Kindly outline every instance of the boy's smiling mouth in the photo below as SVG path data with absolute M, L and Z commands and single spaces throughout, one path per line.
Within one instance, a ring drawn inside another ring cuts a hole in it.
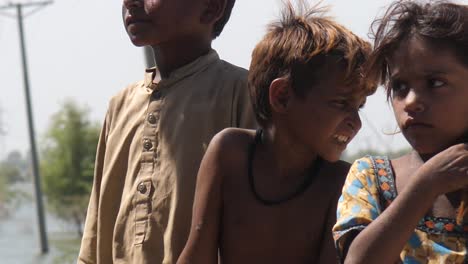
M 336 134 L 332 137 L 340 144 L 345 144 L 349 142 L 350 138 L 350 137 L 343 135 Z

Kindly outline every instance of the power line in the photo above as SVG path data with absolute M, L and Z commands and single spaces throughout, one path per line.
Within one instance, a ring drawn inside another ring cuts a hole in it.
M 41 253 L 48 253 L 48 244 L 43 206 L 42 193 L 40 180 L 39 167 L 34 127 L 32 106 L 31 101 L 27 63 L 23 21 L 25 17 L 34 13 L 52 3 L 52 1 L 42 1 L 40 2 L 14 3 L 10 1 L 7 5 L 0 6 L 0 10 L 5 10 L 16 9 L 16 17 L 18 21 L 18 28 L 19 32 L 21 53 L 23 72 L 23 78 L 28 121 L 29 136 L 31 148 L 31 154 L 36 201 L 36 205 L 37 209 L 39 230 Z M 31 9 L 30 13 L 24 14 L 23 12 L 26 7 Z

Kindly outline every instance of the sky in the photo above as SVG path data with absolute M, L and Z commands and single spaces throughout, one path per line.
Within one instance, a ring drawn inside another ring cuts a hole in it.
M 113 0 L 56 0 L 54 3 L 27 17 L 24 21 L 28 66 L 35 128 L 37 139 L 40 145 L 51 118 L 65 100 L 72 99 L 89 108 L 91 119 L 101 123 L 105 115 L 109 99 L 119 91 L 131 83 L 142 79 L 145 68 L 143 50 L 132 45 L 125 33 L 121 18 L 121 1 Z M 15 15 L 15 10 L 0 10 L 0 121 L 6 133 L 0 137 L 0 158 L 10 151 L 17 149 L 24 152 L 29 146 L 25 100 L 21 63 L 18 27 L 17 20 L 4 14 Z M 266 25 L 278 16 L 281 4 L 280 0 L 237 0 L 231 18 L 220 37 L 214 41 L 213 46 L 218 52 L 221 58 L 244 68 L 248 68 L 252 49 L 265 32 Z M 379 89 L 377 93 L 369 98 L 365 107 L 361 112 L 363 128 L 348 148 L 349 153 L 368 148 L 379 149 L 383 151 L 394 150 L 408 146 L 401 135 L 386 135 L 396 130 L 396 124 L 390 107 L 385 98 L 383 91 Z M 329 14 L 361 37 L 367 38 L 370 23 L 391 2 L 387 0 L 324 0 L 323 3 L 331 7 Z M 0 6 L 15 0 L 0 0 Z M 32 2 L 25 0 L 18 0 L 22 2 Z

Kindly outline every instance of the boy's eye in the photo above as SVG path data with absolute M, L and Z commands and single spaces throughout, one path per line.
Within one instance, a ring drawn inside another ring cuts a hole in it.
M 348 104 L 349 103 L 345 100 L 337 100 L 332 103 L 339 108 L 343 109 L 346 108 L 347 108 Z
M 441 87 L 445 85 L 445 82 L 439 79 L 438 79 L 433 78 L 428 80 L 429 86 L 432 88 L 437 88 Z

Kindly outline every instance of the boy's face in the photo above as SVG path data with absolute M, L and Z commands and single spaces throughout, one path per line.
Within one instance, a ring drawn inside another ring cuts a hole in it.
M 206 25 L 202 25 L 200 20 L 203 10 L 203 0 L 123 0 L 122 14 L 125 27 L 131 41 L 137 46 L 156 46 L 179 39 L 183 39 L 191 36 L 195 36 L 199 35 L 206 30 Z
M 365 102 L 366 96 L 353 93 L 354 88 L 346 84 L 342 68 L 330 71 L 326 71 L 328 75 L 316 85 L 308 90 L 304 97 L 293 96 L 290 103 L 288 114 L 289 127 L 294 137 L 298 139 L 305 146 L 328 161 L 334 161 L 338 160 L 350 141 L 353 139 L 361 127 L 361 122 L 358 112 Z

